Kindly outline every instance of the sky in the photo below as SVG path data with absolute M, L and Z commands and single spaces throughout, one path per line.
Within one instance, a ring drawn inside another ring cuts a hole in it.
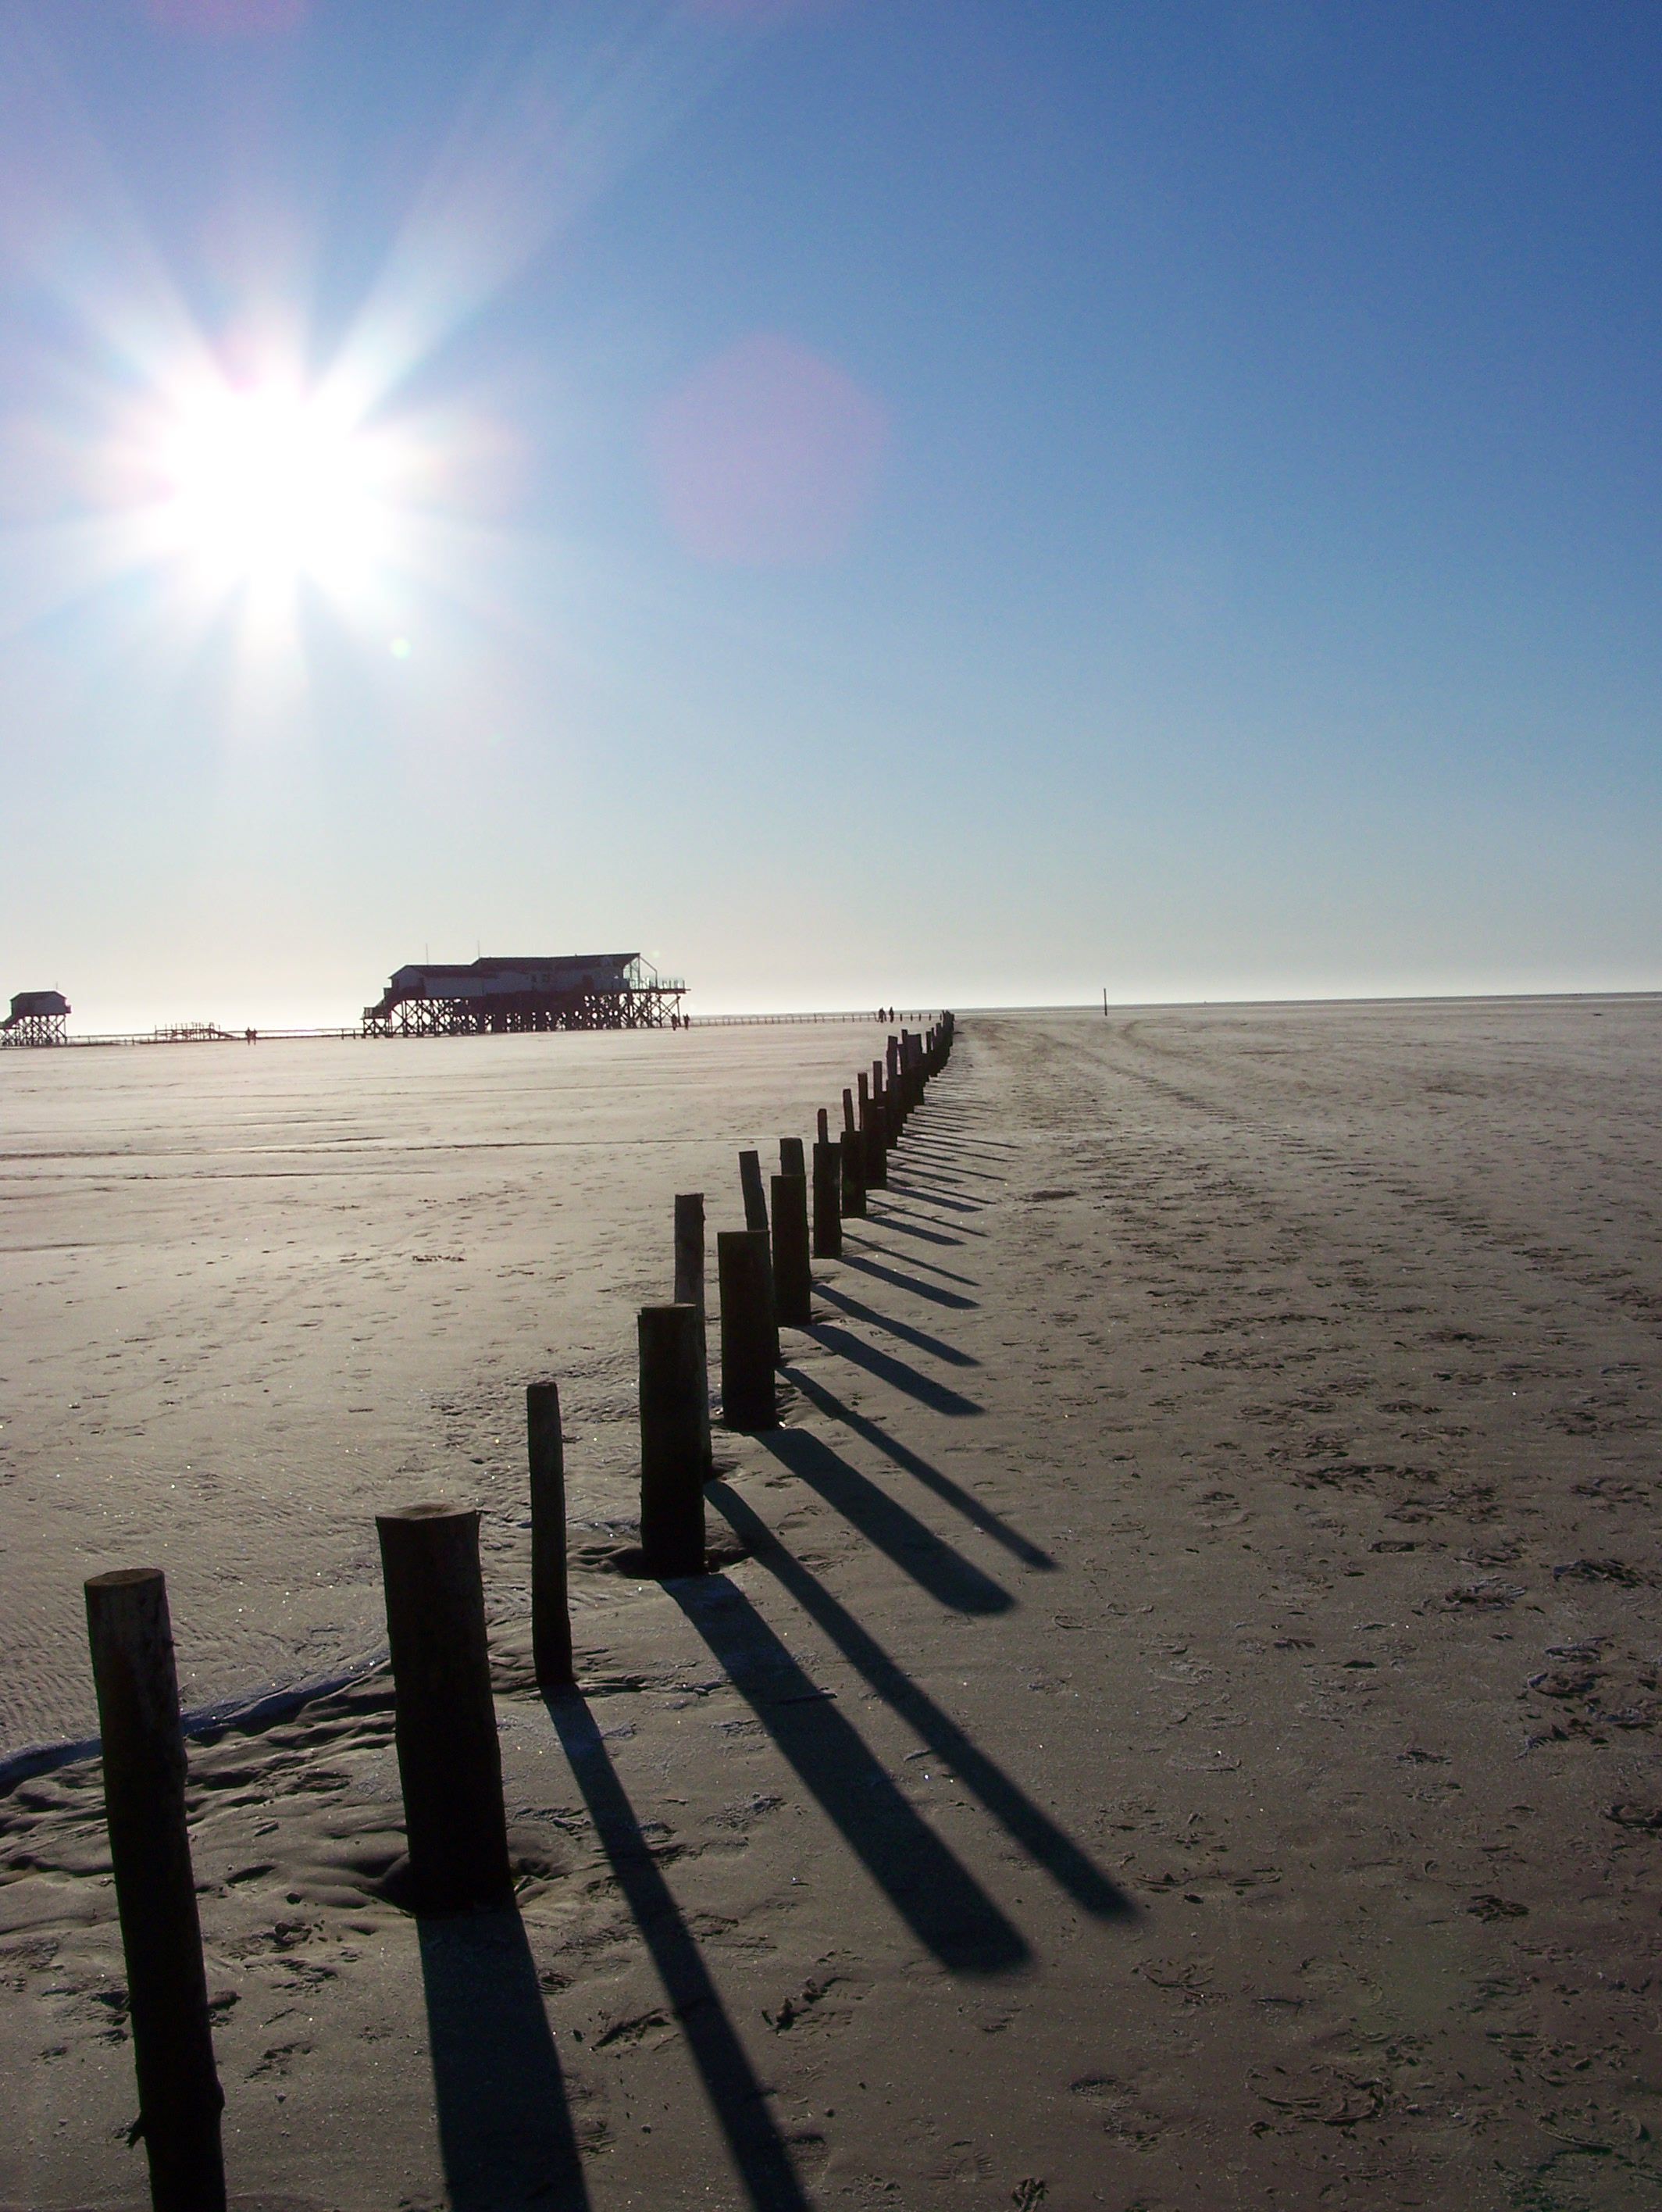
M 636 948 L 690 985 L 694 1012 L 1621 989 L 1662 987 L 1662 626 L 1658 618 L 1662 10 L 1631 0 L 0 0 L 0 992 L 61 988 L 81 1029 L 350 1021 L 406 960 Z

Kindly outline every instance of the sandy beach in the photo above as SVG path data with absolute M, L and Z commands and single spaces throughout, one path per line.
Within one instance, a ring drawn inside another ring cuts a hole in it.
M 0 1755 L 92 1733 L 80 1583 L 107 1565 L 164 1565 L 189 1705 L 352 1673 L 382 1640 L 373 1512 L 434 1494 L 480 1504 L 517 1898 L 512 1911 L 418 1923 L 397 1903 L 401 1820 L 385 1674 L 192 1742 L 192 1833 L 234 2202 L 249 2208 L 972 2207 L 1152 2212 L 1345 2205 L 1572 2212 L 1654 2205 L 1662 2175 L 1655 1883 L 1662 1844 L 1662 1651 L 1655 1617 L 1662 1001 L 1586 998 L 971 1017 L 840 1261 L 817 1263 L 814 1326 L 788 1334 L 779 1431 L 717 1439 L 710 1576 L 660 1587 L 626 1571 L 634 1486 L 634 1309 L 668 1293 L 671 1194 L 702 1187 L 713 1231 L 740 1221 L 736 1149 L 810 1130 L 882 1036 L 865 1026 L 3 1057 L 5 1340 L 0 1412 Z M 0 1810 L 0 2070 L 19 2116 L 0 2141 L 0 2208 L 136 2207 L 147 2201 L 96 1760 L 11 1774 Z M 548 1374 L 565 1395 L 579 1694 L 543 1704 L 529 1672 L 522 1389 Z

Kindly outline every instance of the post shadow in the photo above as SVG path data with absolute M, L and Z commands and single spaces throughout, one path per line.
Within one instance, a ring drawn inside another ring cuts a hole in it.
M 946 1290 L 901 1273 L 866 1255 L 851 1250 L 847 1230 L 845 1224 L 845 1243 L 842 1262 L 951 1310 L 976 1310 L 980 1302 Z M 952 1277 L 952 1280 L 968 1281 L 967 1278 Z
M 1055 1571 L 1058 1566 L 1053 1558 L 1013 1528 L 998 1513 L 892 1437 L 877 1424 L 849 1406 L 803 1370 L 791 1372 L 791 1379 L 812 1405 L 873 1445 L 901 1470 L 913 1477 L 1031 1569 L 1040 1571 Z
M 931 1274 L 938 1274 L 949 1283 L 962 1283 L 966 1290 L 981 1290 L 974 1274 L 958 1274 L 949 1267 L 943 1267 L 939 1259 L 926 1259 L 923 1252 L 892 1252 L 889 1245 L 876 1245 L 866 1237 L 861 1243 L 865 1252 L 876 1252 L 885 1259 L 903 1259 L 909 1267 L 927 1267 Z M 843 1237 L 843 1259 L 850 1259 L 846 1237 Z
M 518 1906 L 511 1902 L 491 1911 L 417 1918 L 442 2164 L 453 2212 L 506 2212 L 521 2206 L 549 2212 L 585 2212 L 588 2192 L 541 1988 Z
M 809 2203 L 766 2100 L 767 2092 L 755 2073 L 690 1930 L 640 1830 L 634 1808 L 582 1694 L 573 1689 L 547 1693 L 544 1700 L 610 1864 L 649 1951 L 750 2203 L 757 2212 L 809 2212 Z
M 983 1409 L 978 1403 L 935 1380 L 900 1358 L 869 1344 L 834 1323 L 816 1322 L 805 1332 L 813 1340 L 938 1413 L 955 1417 L 980 1416 Z
M 937 1337 L 883 1313 L 822 1281 L 816 1285 L 816 1296 L 850 1316 L 891 1334 L 917 1349 L 959 1368 L 978 1368 L 981 1361 Z
M 901 1719 L 940 1757 L 1022 1848 L 1095 1918 L 1124 1918 L 1135 1914 L 1135 1905 L 1089 1858 L 902 1669 L 736 1492 L 719 1482 L 708 1493 L 757 1563 L 767 1570 Z
M 986 1201 L 949 1195 L 922 1181 L 909 1179 L 917 1164 L 908 1161 L 908 1181 L 901 1181 L 892 1176 L 888 1188 L 892 1192 L 960 1213 L 971 1214 L 986 1210 Z
M 985 1616 L 1009 1611 L 1015 1603 L 1009 1592 L 946 1542 L 819 1437 L 804 1429 L 783 1429 L 757 1439 L 786 1469 L 812 1488 L 942 1605 L 957 1611 Z
M 830 1697 L 810 1678 L 742 1593 L 723 1576 L 666 1586 L 806 1788 L 810 1790 L 912 1932 L 949 1972 L 987 1976 L 1011 1971 L 1028 1961 L 1029 1949 L 1021 1935 L 895 1785 Z
M 907 1159 L 936 1165 L 949 1171 L 952 1181 L 980 1182 L 1003 1187 L 1007 1182 L 1007 1176 L 967 1164 L 962 1157 L 962 1148 L 954 1143 L 935 1143 L 925 1134 L 908 1143 Z
M 965 1230 L 955 1235 L 947 1235 L 932 1227 L 920 1226 L 913 1216 L 896 1212 L 892 1206 L 869 1206 L 869 1218 L 874 1222 L 923 1242 L 943 1248 L 957 1248 L 961 1246 L 967 1236 L 980 1236 L 982 1232 Z

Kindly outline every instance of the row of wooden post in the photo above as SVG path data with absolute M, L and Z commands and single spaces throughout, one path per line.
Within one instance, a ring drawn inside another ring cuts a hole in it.
M 108 1832 L 124 1955 L 140 2110 L 155 2212 L 225 2212 L 220 2088 L 214 2060 L 185 1804 L 186 1759 L 164 1576 L 143 1567 L 97 1575 L 84 1585 L 99 1710 Z M 512 1882 L 475 1509 L 419 1504 L 377 1516 L 395 1702 L 395 1731 L 413 1895 L 422 1911 L 444 1912 L 501 1903 Z M 739 1156 L 746 1229 L 717 1235 L 722 1423 L 741 1432 L 774 1425 L 780 1328 L 810 1325 L 811 1258 L 840 1254 L 844 1218 L 864 1215 L 868 1189 L 887 1186 L 887 1155 L 952 1049 L 949 1012 L 924 1036 L 889 1036 L 885 1056 L 842 1095 L 844 1128 L 834 1140 L 821 1109 L 810 1177 L 801 1139 L 783 1138 L 768 1208 L 756 1152 Z M 713 1472 L 705 1304 L 704 1195 L 682 1193 L 674 1200 L 674 1302 L 642 1309 L 638 1317 L 642 1565 L 653 1578 L 701 1573 L 705 1570 L 704 1484 Z M 527 1387 L 533 1662 L 540 1686 L 555 1692 L 575 1682 L 567 1586 L 567 1524 L 562 1431 L 557 1385 L 541 1382 Z

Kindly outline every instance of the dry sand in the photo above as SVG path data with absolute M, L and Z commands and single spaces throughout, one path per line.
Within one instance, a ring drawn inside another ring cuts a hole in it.
M 234 2192 L 251 2207 L 1003 2206 L 1205 2212 L 1218 2205 L 1637 2208 L 1662 2190 L 1655 1876 L 1662 1847 L 1654 1425 L 1662 1293 L 1656 1229 L 1662 1005 L 1586 1000 L 972 1019 L 843 1262 L 821 1264 L 816 1328 L 789 1338 L 784 1430 L 723 1440 L 709 1522 L 739 1557 L 701 1583 L 643 1585 L 616 1571 L 630 1506 L 632 1306 L 664 1291 L 671 1190 L 704 1185 L 713 1228 L 737 1218 L 736 1143 L 807 1128 L 870 1046 L 858 1029 L 378 1048 L 172 1057 L 165 1083 L 138 1067 L 124 1106 L 70 1064 L 4 1067 L 11 1152 L 1 1633 L 9 1741 L 85 1727 L 79 1578 L 137 1554 L 167 1565 L 181 1656 L 197 1698 L 331 1668 L 376 1641 L 372 1508 L 437 1488 L 484 1503 L 507 1797 L 522 1881 L 514 1912 L 418 1926 L 383 1894 L 401 1837 L 383 1679 L 192 1748 L 194 1836 Z M 0 2204 L 137 2205 L 145 2192 L 94 1761 L 26 1778 L 0 1802 L 0 2069 L 22 2122 L 0 2147 Z M 527 1681 L 518 1391 L 543 1370 L 567 1383 L 582 1696 L 545 1709 Z

